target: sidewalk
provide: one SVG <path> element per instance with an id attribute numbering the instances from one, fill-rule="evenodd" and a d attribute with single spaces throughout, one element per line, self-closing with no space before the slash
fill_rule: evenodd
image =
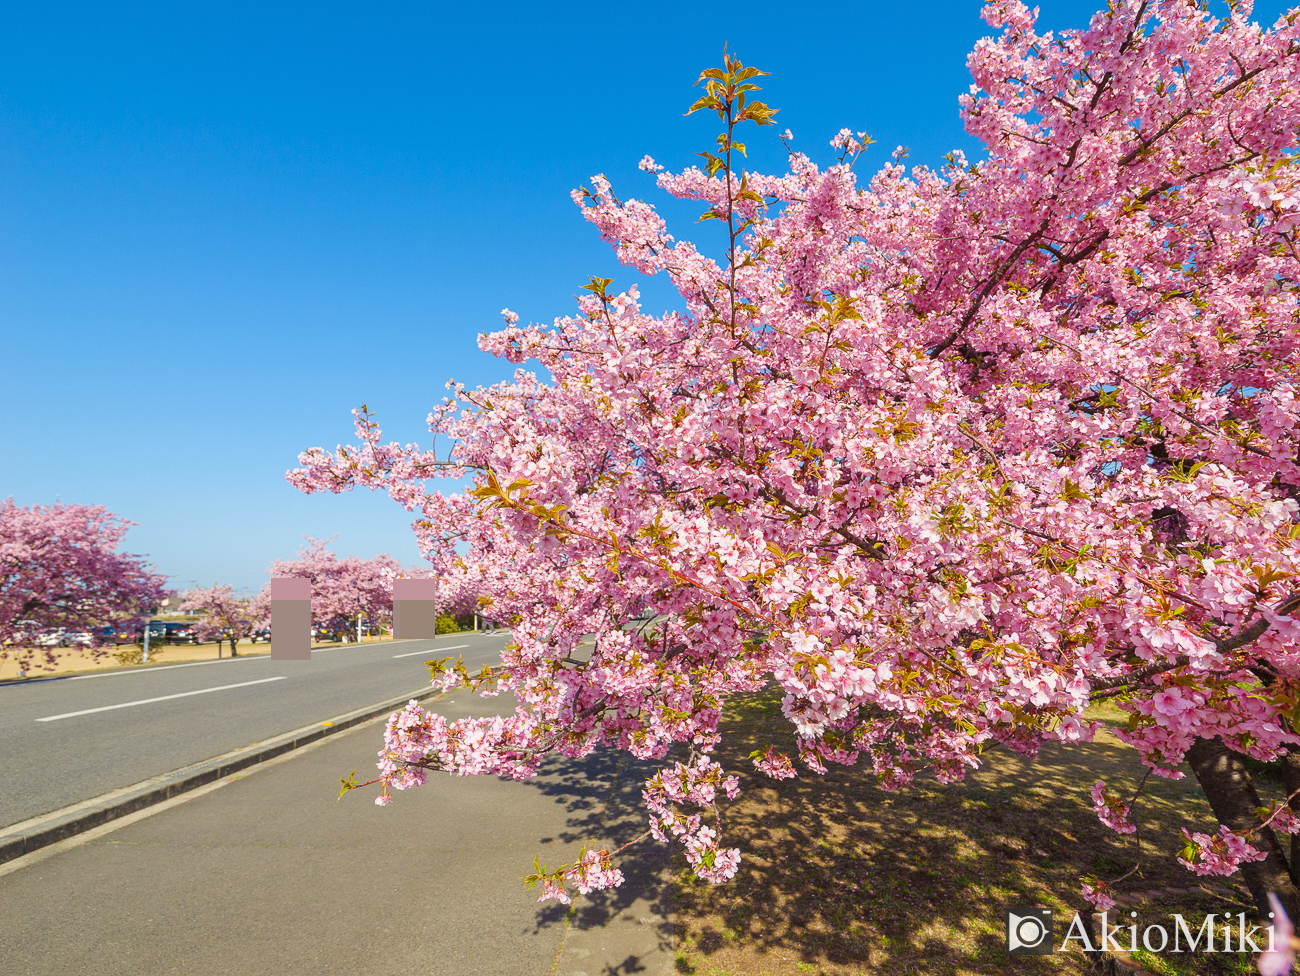
<path id="1" fill-rule="evenodd" d="M 536 852 L 551 866 L 571 861 L 584 841 L 631 836 L 644 818 L 634 807 L 640 788 L 636 775 L 613 754 L 599 753 L 580 763 L 556 759 L 531 783 L 432 774 L 429 785 L 397 795 L 387 808 L 373 805 L 374 786 L 337 799 L 338 777 L 357 767 L 358 779 L 370 777 L 383 726 L 378 722 L 356 728 L 127 819 L 133 822 L 0 866 L 0 972 L 34 976 L 154 974 L 245 976 L 328 974 L 559 976 L 665 975 L 673 971 L 666 895 L 666 851 L 649 844 L 622 863 L 629 884 L 594 900 L 579 899 L 574 913 L 552 902 L 541 904 L 520 883 Z M 458 693 L 435 707 L 448 717 L 491 713 L 492 702 Z"/>

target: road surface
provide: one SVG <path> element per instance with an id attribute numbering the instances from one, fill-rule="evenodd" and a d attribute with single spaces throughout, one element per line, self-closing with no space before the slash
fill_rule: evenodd
<path id="1" fill-rule="evenodd" d="M 629 879 L 623 887 L 578 900 L 573 914 L 554 902 L 542 904 L 519 883 L 537 853 L 551 868 L 572 860 L 583 843 L 614 849 L 646 829 L 640 793 L 647 768 L 605 749 L 581 760 L 548 757 L 538 777 L 526 783 L 433 773 L 427 786 L 401 793 L 385 808 L 374 805 L 374 786 L 336 798 L 340 774 L 373 775 L 382 718 L 0 866 L 0 974 L 20 976 L 289 976 L 667 976 L 675 972 L 665 849 L 653 843 L 631 849 L 618 863 Z M 95 748 L 102 758 L 131 766 L 118 778 L 132 780 L 168 765 L 238 743 L 388 695 L 422 677 L 400 644 L 326 653 L 294 670 L 267 660 L 121 678 L 47 688 L 39 698 L 21 698 L 26 723 L 78 748 Z M 283 680 L 41 723 L 38 717 L 280 675 Z M 510 710 L 508 696 L 484 699 L 459 690 L 429 706 L 450 718 Z M 59 795 L 56 770 L 88 767 L 48 742 L 50 771 L 39 776 L 47 803 L 88 793 L 87 786 Z M 149 748 L 142 727 L 187 743 L 175 754 Z M 482 639 L 465 653 L 471 662 L 500 649 L 501 640 Z M 253 727 L 258 712 L 278 701 L 282 722 Z M 18 720 L 7 714 L 4 735 L 17 737 Z M 130 741 L 103 744 L 101 734 Z"/>
<path id="2" fill-rule="evenodd" d="M 423 662 L 433 657 L 462 655 L 472 671 L 498 660 L 509 634 L 501 630 L 492 636 L 470 633 L 446 635 L 435 640 L 379 642 L 314 649 L 311 661 L 274 661 L 265 655 L 179 665 L 162 665 L 0 686 L 0 828 L 341 714 L 428 687 L 429 673 Z"/>

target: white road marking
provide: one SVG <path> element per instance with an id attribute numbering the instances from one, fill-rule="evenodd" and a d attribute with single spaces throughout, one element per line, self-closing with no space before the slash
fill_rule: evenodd
<path id="1" fill-rule="evenodd" d="M 402 658 L 424 654 L 429 655 L 439 651 L 457 649 L 462 649 L 470 646 L 468 645 L 451 645 L 453 646 L 437 647 L 422 651 L 405 653 L 393 656 L 393 659 Z"/>
<path id="2" fill-rule="evenodd" d="M 285 680 L 285 676 L 274 677 L 181 693 L 113 705 L 104 706 L 35 719 L 38 722 L 47 722 L 112 710 L 220 691 L 281 680 Z"/>
<path id="3" fill-rule="evenodd" d="M 68 680 L 77 680 L 134 674 L 147 673 L 170 669 L 214 664 L 242 660 L 268 660 L 268 655 L 255 653 L 239 657 L 162 666 L 147 666 L 126 670 L 114 670 L 99 674 L 89 674 L 73 676 Z M 312 653 L 337 649 L 344 646 L 354 650 L 356 645 L 340 645 L 336 647 L 313 648 Z M 409 642 L 409 640 L 382 641 L 385 644 Z"/>
<path id="4" fill-rule="evenodd" d="M 92 674 L 73 676 L 68 680 L 80 680 L 105 677 L 147 673 L 169 669 L 225 663 L 242 660 L 254 660 L 265 659 L 265 655 L 254 655 L 245 657 L 229 658 L 224 658 L 220 660 L 205 661 L 165 666 L 144 667 L 125 671 L 115 671 L 99 674 Z"/>

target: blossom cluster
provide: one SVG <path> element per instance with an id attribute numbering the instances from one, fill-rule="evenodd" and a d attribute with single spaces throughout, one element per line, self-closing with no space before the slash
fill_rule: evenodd
<path id="1" fill-rule="evenodd" d="M 1116 903 L 1111 891 L 1110 885 L 1105 882 L 1095 878 L 1090 878 L 1081 884 L 1081 894 L 1097 911 L 1106 912 L 1114 908 Z"/>
<path id="2" fill-rule="evenodd" d="M 565 885 L 572 884 L 580 894 L 620 886 L 625 878 L 620 870 L 613 868 L 611 855 L 608 850 L 590 850 L 583 848 L 575 864 L 549 872 L 537 865 L 539 871 L 528 879 L 529 886 L 539 882 L 542 887 L 542 894 L 538 901 L 553 899 L 565 904 L 571 904 L 572 898 Z"/>
<path id="3" fill-rule="evenodd" d="M 1216 835 L 1190 831 L 1185 828 L 1181 831 L 1186 845 L 1178 856 L 1196 875 L 1229 875 L 1234 873 L 1242 863 L 1265 860 L 1267 853 L 1253 846 L 1246 838 L 1222 825 Z"/>
<path id="4" fill-rule="evenodd" d="M 352 556 L 339 558 L 322 540 L 308 538 L 304 546 L 293 559 L 274 561 L 268 569 L 268 575 L 274 577 L 299 577 L 311 580 L 311 608 L 313 625 L 350 633 L 356 630 L 358 617 L 376 622 L 391 619 L 393 583 L 399 577 L 428 576 L 428 569 L 405 569 L 395 558 L 383 553 L 369 559 Z M 263 593 L 264 612 L 269 612 L 269 583 Z"/>
<path id="5" fill-rule="evenodd" d="M 200 614 L 196 626 L 201 640 L 215 639 L 219 640 L 230 639 L 232 643 L 252 636 L 256 630 L 269 625 L 270 613 L 269 586 L 253 597 L 239 597 L 229 584 L 217 584 L 212 586 L 193 588 L 182 593 L 179 609 L 184 612 Z"/>
<path id="6" fill-rule="evenodd" d="M 1099 781 L 1094 784 L 1091 793 L 1094 810 L 1101 821 L 1117 833 L 1126 834 L 1135 833 L 1137 828 L 1129 819 L 1131 806 L 1107 791 L 1104 781 Z"/>

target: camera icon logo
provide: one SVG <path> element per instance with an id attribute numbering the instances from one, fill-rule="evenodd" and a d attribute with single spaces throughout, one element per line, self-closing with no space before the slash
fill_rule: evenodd
<path id="1" fill-rule="evenodd" d="M 1032 909 L 1014 911 L 1007 911 L 1007 948 L 1010 955 L 1049 955 L 1052 951 L 1052 931 L 1053 927 L 1051 910 Z"/>

